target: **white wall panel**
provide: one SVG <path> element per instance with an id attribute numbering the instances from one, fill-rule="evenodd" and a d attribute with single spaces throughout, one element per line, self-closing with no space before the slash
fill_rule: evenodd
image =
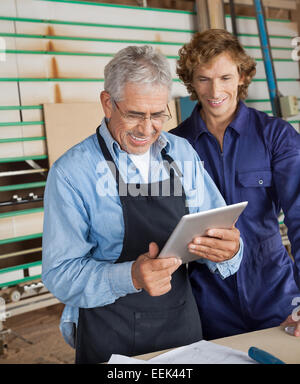
<path id="1" fill-rule="evenodd" d="M 51 17 L 53 6 L 54 5 L 56 6 L 56 2 L 55 5 L 50 2 L 45 1 L 27 0 L 14 0 L 16 3 L 16 8 L 17 16 L 20 17 L 31 18 L 35 18 L 42 19 L 47 17 Z"/>
<path id="2" fill-rule="evenodd" d="M 291 22 L 273 21 L 267 20 L 267 27 L 269 35 L 295 36 L 297 36 L 297 22 Z M 239 18 L 239 16 L 236 20 L 238 34 L 239 33 L 257 34 L 258 32 L 257 23 L 255 18 Z M 226 17 L 226 27 L 231 33 L 232 31 L 231 21 L 230 18 Z"/>
<path id="3" fill-rule="evenodd" d="M 16 16 L 16 12 L 15 1 L 13 0 L 1 0 L 0 3 L 0 11 L 1 15 L 5 16 L 12 17 Z"/>
<path id="4" fill-rule="evenodd" d="M 33 213 L 16 216 L 12 217 L 13 225 L 14 227 L 15 237 L 20 236 L 24 236 L 37 233 L 42 233 L 43 229 L 43 212 L 35 212 L 37 213 Z"/>
<path id="5" fill-rule="evenodd" d="M 298 97 L 300 96 L 300 83 L 299 81 L 295 81 L 293 82 L 278 82 L 278 86 L 279 90 L 284 96 L 289 95 L 294 95 Z"/>
<path id="6" fill-rule="evenodd" d="M 24 126 L 9 126 L 5 127 L 5 126 L 0 127 L 0 139 L 11 138 L 35 137 L 39 137 L 44 136 L 45 132 L 44 131 L 44 126 L 42 125 L 28 125 Z"/>
<path id="7" fill-rule="evenodd" d="M 50 69 L 51 69 L 49 63 L 51 59 L 48 55 L 38 54 L 17 54 L 17 58 L 19 73 L 18 77 L 41 78 L 47 78 L 51 76 Z M 8 55 L 11 56 L 13 55 Z"/>
<path id="8" fill-rule="evenodd" d="M 269 97 L 267 82 L 262 82 L 258 81 L 260 82 L 252 82 L 249 87 L 248 97 L 246 98 L 251 99 L 268 99 Z M 299 82 L 285 81 L 287 82 L 278 82 L 278 87 L 280 92 L 284 95 L 295 95 L 295 96 L 299 97 L 300 93 L 300 86 Z"/>
<path id="9" fill-rule="evenodd" d="M 291 42 L 292 38 L 275 38 L 269 37 L 271 47 L 281 47 L 292 48 Z M 260 41 L 259 36 L 255 37 L 256 36 L 239 36 L 238 38 L 241 44 L 247 46 L 260 46 Z"/>
<path id="10" fill-rule="evenodd" d="M 2 37 L 5 41 L 5 45 L 7 50 L 9 49 L 14 50 L 12 49 L 16 49 L 16 39 L 11 37 Z M 0 64 L 1 66 L 1 61 Z M 1 20 L 0 22 L 1 24 Z"/>
<path id="11" fill-rule="evenodd" d="M 17 280 L 23 279 L 24 277 L 24 273 L 22 269 L 18 270 L 16 270 L 3 273 L 0 273 L 0 284 L 2 284 Z"/>
<path id="12" fill-rule="evenodd" d="M 51 71 L 50 65 L 55 66 L 57 74 L 57 77 L 68 78 L 104 78 L 104 68 L 111 58 L 112 57 L 100 57 L 70 56 L 66 56 L 56 55 L 48 58 L 48 73 L 50 69 Z"/>
<path id="13" fill-rule="evenodd" d="M 144 43 L 140 43 L 117 42 L 95 41 L 62 40 L 35 38 L 28 38 L 16 38 L 15 40 L 15 47 L 7 47 L 10 49 L 26 50 L 59 51 L 74 52 L 97 53 L 106 53 L 113 54 L 126 47 L 129 45 L 144 45 Z M 181 45 L 170 45 L 161 43 L 163 44 L 148 44 L 166 55 L 177 55 Z M 12 39 L 11 44 L 14 43 Z"/>
<path id="14" fill-rule="evenodd" d="M 7 122 L 15 122 L 20 120 L 20 115 L 19 111 L 15 110 L 0 110 L 0 123 Z M 1 129 L 3 127 L 0 127 L 0 131 Z M 1 136 L 1 132 L 0 134 Z"/>
<path id="15" fill-rule="evenodd" d="M 35 266 L 28 268 L 29 276 L 33 276 L 40 275 L 42 272 L 42 266 L 40 265 L 36 266 Z"/>
<path id="16" fill-rule="evenodd" d="M 16 59 L 16 55 L 10 54 L 6 54 L 5 61 L 0 61 L 0 77 L 18 77 L 18 69 Z"/>
<path id="17" fill-rule="evenodd" d="M 74 102 L 100 102 L 100 93 L 103 89 L 103 82 L 53 82 L 53 100 L 55 97 L 55 93 L 59 95 L 59 99 L 49 102 L 61 102 L 65 103 Z"/>
<path id="18" fill-rule="evenodd" d="M 247 98 L 247 102 L 246 103 L 248 107 L 254 108 L 261 111 L 268 111 L 272 110 L 271 103 L 269 102 L 249 102 Z"/>
<path id="19" fill-rule="evenodd" d="M 57 19 L 67 21 L 73 21 L 95 23 L 99 23 L 104 22 L 108 24 L 129 25 L 142 25 L 145 27 L 161 27 L 168 28 L 189 29 L 195 20 L 194 14 L 184 13 L 146 10 L 134 8 L 130 8 L 103 6 L 84 4 L 48 2 L 41 2 L 30 0 L 17 0 L 18 17 L 31 17 L 49 19 Z"/>
<path id="20" fill-rule="evenodd" d="M 180 82 L 173 82 L 172 93 L 172 98 L 180 97 L 184 97 L 188 96 L 188 93 L 184 84 Z"/>
<path id="21" fill-rule="evenodd" d="M 15 33 L 14 23 L 13 21 L 1 20 L 0 23 L 0 33 Z M 1 8 L 1 1 L 0 3 L 0 15 L 2 16 L 3 14 Z"/>
<path id="22" fill-rule="evenodd" d="M 44 140 L 41 140 L 37 141 L 14 142 L 8 143 L 0 143 L 0 150 L 1 158 L 11 158 L 16 157 L 31 156 L 42 155 L 46 154 L 46 149 L 45 142 Z"/>
<path id="23" fill-rule="evenodd" d="M 36 34 L 47 35 L 49 34 L 57 36 L 67 36 L 87 38 L 120 39 L 122 39 L 156 41 L 177 42 L 188 42 L 193 33 L 169 31 L 142 30 L 136 29 L 118 28 L 83 26 L 77 26 L 58 24 L 33 23 L 25 22 L 16 22 L 16 29 L 17 33 L 26 34 Z M 105 20 L 102 24 L 106 24 Z"/>
<path id="24" fill-rule="evenodd" d="M 20 50 L 40 50 L 47 51 L 49 48 L 49 41 L 48 39 L 38 38 L 25 38 L 21 37 L 23 38 L 16 38 L 15 41 L 15 49 Z"/>
<path id="25" fill-rule="evenodd" d="M 3 106 L 15 105 L 19 105 L 19 99 L 17 83 L 15 82 L 0 82 L 0 105 Z"/>
<path id="26" fill-rule="evenodd" d="M 39 140 L 37 141 L 26 141 L 22 142 L 23 146 L 23 150 L 24 156 L 31 156 L 42 155 L 47 154 L 47 152 L 45 140 Z"/>
<path id="27" fill-rule="evenodd" d="M 104 67 L 111 59 L 111 57 L 102 57 L 92 56 L 88 57 L 82 56 L 54 55 L 18 55 L 22 64 L 18 67 L 22 69 L 19 71 L 20 77 L 37 77 L 46 78 L 50 77 L 61 78 L 93 78 L 97 79 L 104 78 Z M 177 78 L 176 71 L 176 59 L 168 59 L 169 62 L 173 78 Z"/>
<path id="28" fill-rule="evenodd" d="M 43 119 L 43 112 L 42 110 L 32 109 L 26 109 L 21 111 L 22 115 L 23 121 L 42 121 Z"/>
<path id="29" fill-rule="evenodd" d="M 278 78 L 291 78 L 295 79 L 299 78 L 299 66 L 297 62 L 284 62 L 274 61 L 274 66 L 277 79 Z M 255 78 L 266 78 L 266 74 L 264 64 L 261 60 L 257 62 L 256 70 L 257 70 Z"/>
<path id="30" fill-rule="evenodd" d="M 35 23 L 28 22 L 16 21 L 16 33 L 21 34 L 34 34 L 45 35 L 49 34 L 49 24 L 45 23 L 39 23 L 33 22 Z"/>
<path id="31" fill-rule="evenodd" d="M 19 71 L 13 72 L 13 67 L 8 65 L 2 69 L 6 69 L 6 73 L 1 71 L 2 68 L 0 64 L 0 73 L 2 77 L 40 78 L 54 78 L 63 77 L 71 78 L 92 77 L 99 78 L 103 77 L 103 72 L 104 66 L 109 60 L 109 58 L 76 56 L 68 56 L 36 54 L 18 54 L 17 57 Z M 10 57 L 16 55 L 7 55 Z"/>
<path id="32" fill-rule="evenodd" d="M 11 138 L 18 138 L 22 137 L 22 130 L 21 126 L 10 126 L 6 127 L 2 126 L 1 128 L 0 126 L 0 139 Z M 2 157 L 2 154 L 1 155 Z"/>
<path id="33" fill-rule="evenodd" d="M 43 227 L 43 212 L 36 212 L 34 213 L 30 213 L 17 216 L 13 216 L 5 218 L 0 218 L 0 240 L 16 237 L 29 235 L 37 233 L 42 233 Z"/>
<path id="34" fill-rule="evenodd" d="M 272 55 L 273 59 L 291 59 L 291 50 L 272 49 Z M 262 58 L 262 52 L 260 48 L 255 49 L 251 48 L 245 48 L 245 50 L 249 56 L 250 56 L 253 58 Z"/>
<path id="35" fill-rule="evenodd" d="M 21 142 L 18 142 L 14 143 L 0 143 L 0 157 L 3 158 L 7 158 L 24 156 L 23 147 Z"/>
<path id="36" fill-rule="evenodd" d="M 51 82 L 40 82 L 20 82 L 20 90 L 22 102 L 23 105 L 36 105 L 45 103 L 50 102 L 55 102 L 55 83 Z"/>

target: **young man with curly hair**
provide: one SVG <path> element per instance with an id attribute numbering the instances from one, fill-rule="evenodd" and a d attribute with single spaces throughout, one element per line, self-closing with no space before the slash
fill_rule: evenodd
<path id="1" fill-rule="evenodd" d="M 190 142 L 204 162 L 204 166 L 218 187 L 227 204 L 231 204 L 246 200 L 250 203 L 236 224 L 239 229 L 245 245 L 243 260 L 237 273 L 224 280 L 219 276 L 210 274 L 205 266 L 193 262 L 189 267 L 190 276 L 202 323 L 204 339 L 212 339 L 277 326 L 295 309 L 295 300 L 300 298 L 300 136 L 289 123 L 279 118 L 270 117 L 265 113 L 246 106 L 242 100 L 246 99 L 248 87 L 256 72 L 256 63 L 245 51 L 236 38 L 225 30 L 213 29 L 194 35 L 190 43 L 185 44 L 180 50 L 177 73 L 186 86 L 192 100 L 199 100 L 190 117 L 171 132 L 185 138 Z M 278 222 L 278 214 L 283 209 L 295 263 L 291 259 L 282 243 Z M 205 256 L 205 244 L 199 244 L 197 250 Z M 300 335 L 300 321 L 293 335 Z M 290 316 L 287 323 L 295 321 Z"/>

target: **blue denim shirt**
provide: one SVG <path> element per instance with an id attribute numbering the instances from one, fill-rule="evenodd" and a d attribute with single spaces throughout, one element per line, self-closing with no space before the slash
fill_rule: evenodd
<path id="1" fill-rule="evenodd" d="M 67 343 L 74 347 L 73 324 L 77 324 L 79 307 L 92 308 L 113 303 L 120 297 L 137 292 L 132 282 L 131 273 L 132 262 L 115 263 L 122 251 L 124 232 L 123 212 L 116 186 L 115 180 L 107 165 L 94 134 L 69 150 L 53 164 L 48 175 L 44 199 L 43 259 L 42 270 L 42 279 L 47 288 L 62 302 L 66 304 L 61 320 L 60 329 Z M 162 147 L 172 157 L 183 173 L 182 181 L 191 213 L 226 205 L 223 198 L 205 170 L 198 156 L 187 140 L 162 132 L 159 138 L 151 147 L 151 158 L 150 181 L 154 182 L 169 177 L 166 170 L 162 165 L 161 151 Z M 100 132 L 125 182 L 142 183 L 141 176 L 128 155 L 111 136 L 104 119 L 100 128 Z M 200 262 L 205 263 L 212 273 L 217 272 L 223 279 L 236 272 L 240 264 L 243 251 L 243 243 L 241 239 L 239 252 L 230 260 L 218 264 L 202 258 Z"/>

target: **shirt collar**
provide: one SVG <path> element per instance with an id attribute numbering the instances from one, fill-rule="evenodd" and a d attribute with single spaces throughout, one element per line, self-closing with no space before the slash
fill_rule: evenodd
<path id="1" fill-rule="evenodd" d="M 107 126 L 107 122 L 106 118 L 104 118 L 101 123 L 100 129 L 99 132 L 103 138 L 107 147 L 108 147 L 109 151 L 117 157 L 120 152 L 124 152 L 121 148 L 119 144 L 112 136 Z M 160 152 L 164 147 L 167 154 L 169 151 L 170 147 L 170 143 L 166 136 L 164 132 L 161 132 L 160 136 L 158 138 L 155 143 L 154 142 L 151 149 L 155 151 L 155 153 Z"/>
<path id="2" fill-rule="evenodd" d="M 235 117 L 229 125 L 232 128 L 240 135 L 248 131 L 248 126 L 249 108 L 241 101 L 239 101 L 236 114 Z"/>
<path id="3" fill-rule="evenodd" d="M 200 114 L 201 104 L 197 104 L 194 109 L 190 117 L 192 124 L 188 124 L 186 129 L 187 137 L 191 139 L 195 143 L 199 137 L 204 133 L 211 134 L 207 128 L 205 123 Z M 248 118 L 249 110 L 247 106 L 241 101 L 239 101 L 236 114 L 232 122 L 228 126 L 235 130 L 238 134 L 242 134 L 246 130 L 248 126 Z"/>

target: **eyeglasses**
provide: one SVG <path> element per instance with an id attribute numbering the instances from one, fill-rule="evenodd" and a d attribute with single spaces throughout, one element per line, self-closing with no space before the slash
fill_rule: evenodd
<path id="1" fill-rule="evenodd" d="M 137 112 L 123 112 L 118 105 L 116 101 L 112 99 L 113 104 L 114 103 L 120 114 L 126 122 L 130 125 L 138 125 L 143 124 L 143 123 L 146 119 L 150 119 L 154 127 L 155 126 L 159 127 L 161 126 L 172 118 L 172 116 L 168 105 L 167 104 L 167 109 L 169 114 L 161 113 L 162 112 L 152 114 L 148 117 L 147 118 L 144 114 L 140 114 Z"/>

